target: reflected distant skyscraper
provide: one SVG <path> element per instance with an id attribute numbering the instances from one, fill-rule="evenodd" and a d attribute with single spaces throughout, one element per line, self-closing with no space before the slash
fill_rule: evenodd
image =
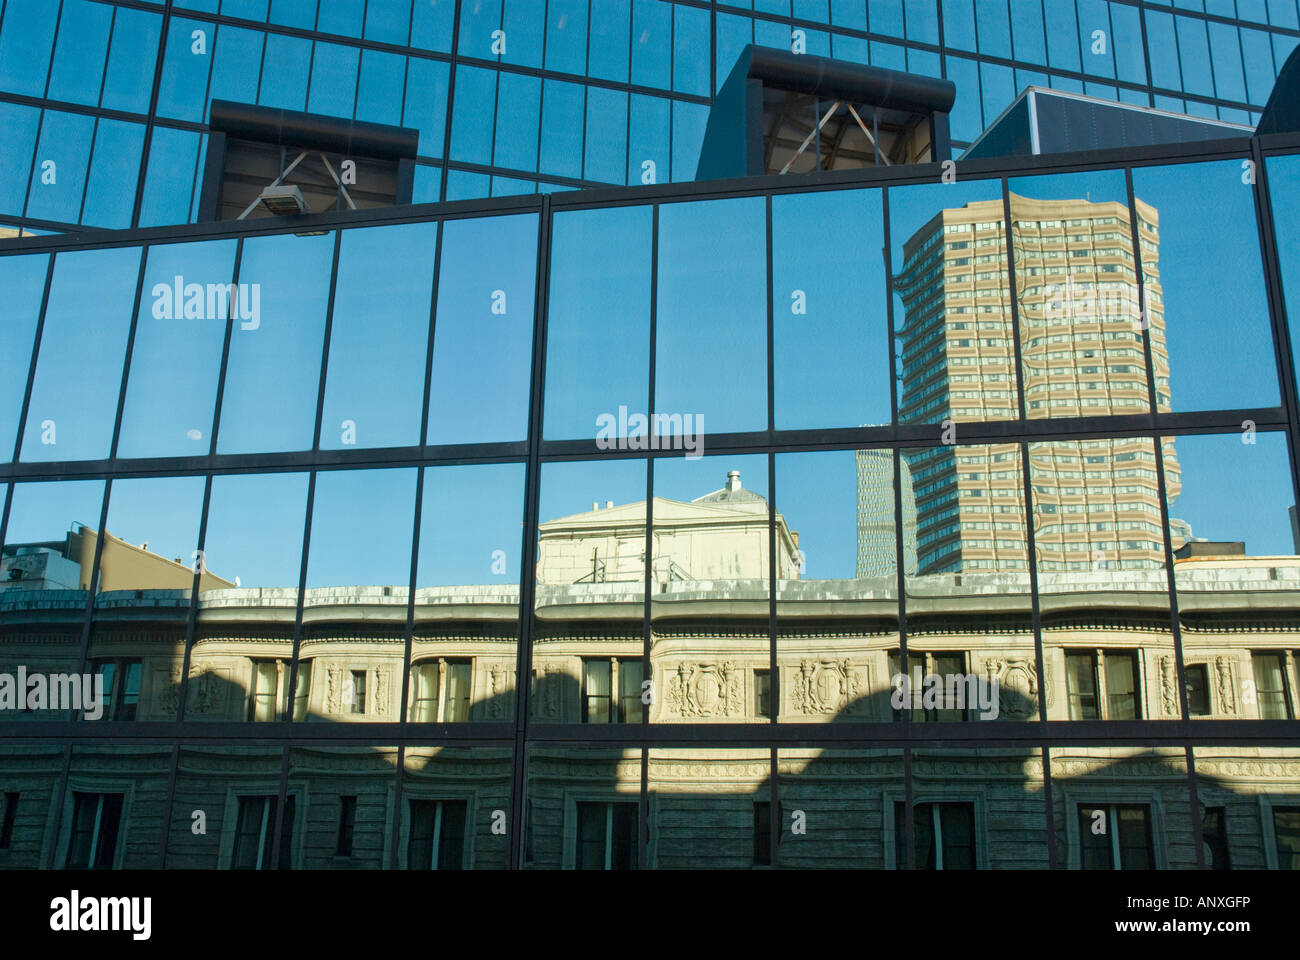
<path id="1" fill-rule="evenodd" d="M 1011 212 L 1025 415 L 1030 419 L 1138 414 L 1150 409 L 1130 217 L 1126 204 L 1083 199 L 1037 200 L 1011 194 Z M 1018 418 L 1016 351 L 1002 202 L 998 199 L 942 210 L 904 244 L 904 266 L 893 282 L 903 304 L 900 421 L 953 424 Z M 1049 571 L 1149 567 L 1163 564 L 1159 493 L 1153 446 L 1146 438 L 1030 444 L 1039 569 Z M 917 511 L 918 573 L 1025 569 L 1027 552 L 1026 509 L 1018 444 L 939 446 L 906 455 Z M 1169 412 L 1169 366 L 1158 264 L 1158 212 L 1138 199 L 1138 234 L 1147 274 L 1147 313 L 1158 410 Z M 1171 504 L 1180 490 L 1180 479 L 1172 438 L 1162 444 Z"/>
<path id="2" fill-rule="evenodd" d="M 894 533 L 894 470 L 892 454 L 890 450 L 859 450 L 856 455 L 858 512 L 857 523 L 858 539 L 857 578 L 865 578 L 895 574 L 897 569 L 897 554 Z M 917 557 L 917 519 L 916 504 L 909 466 L 905 458 L 900 463 L 901 474 L 903 549 L 905 571 L 915 572 Z"/>

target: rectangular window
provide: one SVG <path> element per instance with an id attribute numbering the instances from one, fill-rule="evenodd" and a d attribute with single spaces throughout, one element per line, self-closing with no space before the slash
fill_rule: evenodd
<path id="1" fill-rule="evenodd" d="M 70 841 L 65 865 L 66 869 L 112 869 L 116 854 L 123 803 L 123 794 L 76 793 L 72 794 L 74 800 Z"/>
<path id="2" fill-rule="evenodd" d="M 1286 659 L 1284 653 L 1252 651 L 1251 657 L 1260 719 L 1291 719 L 1291 711 L 1286 682 Z"/>
<path id="3" fill-rule="evenodd" d="M 1274 807 L 1273 812 L 1273 824 L 1279 869 L 1292 870 L 1300 870 L 1300 807 Z"/>
<path id="4" fill-rule="evenodd" d="M 959 722 L 968 719 L 970 704 L 964 699 L 971 690 L 966 682 L 965 653 L 952 651 L 940 652 L 910 651 L 908 657 L 908 685 L 905 689 L 912 707 L 911 718 L 913 722 Z M 901 673 L 901 653 L 896 650 L 889 653 L 889 662 L 891 702 L 893 690 L 892 678 Z M 949 677 L 960 679 L 961 702 L 948 697 Z M 943 683 L 928 699 L 925 695 L 927 686 L 925 677 L 938 676 Z M 896 722 L 902 720 L 902 711 L 894 708 L 893 717 Z M 921 686 L 917 686 L 918 667 L 921 673 Z M 927 702 L 938 705 L 925 706 Z"/>
<path id="5" fill-rule="evenodd" d="M 1202 826 L 1202 838 L 1204 846 L 1206 866 L 1213 870 L 1231 870 L 1226 823 L 1226 808 L 1222 807 L 1205 808 Z"/>
<path id="6" fill-rule="evenodd" d="M 458 870 L 463 868 L 464 840 L 467 802 L 463 800 L 410 800 L 410 829 L 407 853 L 407 868 L 415 870 Z"/>
<path id="7" fill-rule="evenodd" d="M 104 675 L 104 692 L 106 701 L 103 707 L 103 718 L 113 720 L 136 720 L 140 689 L 140 681 L 142 669 L 141 660 L 117 660 L 97 661 L 97 672 Z"/>
<path id="8" fill-rule="evenodd" d="M 3 796 L 3 806 L 0 810 L 0 850 L 6 850 L 10 848 L 19 798 L 19 792 L 5 792 Z"/>
<path id="9" fill-rule="evenodd" d="M 231 867 L 237 870 L 268 870 L 277 868 L 272 852 L 278 797 L 273 795 L 240 797 Z M 278 866 L 283 869 L 289 866 L 295 810 L 295 797 L 288 797 L 282 819 L 280 851 Z"/>
<path id="10" fill-rule="evenodd" d="M 771 681 L 770 670 L 757 668 L 754 672 L 754 680 L 755 702 L 754 707 L 756 716 L 770 719 L 772 715 L 771 710 Z"/>
<path id="11" fill-rule="evenodd" d="M 1079 805 L 1078 818 L 1080 845 L 1080 861 L 1082 869 L 1104 869 L 1145 870 L 1154 868 L 1154 857 L 1148 805 L 1115 805 L 1097 806 Z"/>
<path id="12" fill-rule="evenodd" d="M 1081 651 L 1066 651 L 1067 693 L 1071 720 L 1122 720 L 1141 719 L 1137 652 L 1129 650 L 1111 650 Z"/>
<path id="13" fill-rule="evenodd" d="M 336 855 L 346 857 L 352 856 L 357 800 L 357 796 L 341 796 L 340 800 L 341 805 L 336 850 Z"/>
<path id="14" fill-rule="evenodd" d="M 1211 712 L 1208 681 L 1208 669 L 1206 664 L 1189 664 L 1185 667 L 1189 710 L 1189 716 L 1208 716 Z"/>
<path id="15" fill-rule="evenodd" d="M 755 801 L 754 806 L 753 828 L 754 834 L 754 843 L 753 866 L 772 866 L 771 845 L 771 801 Z"/>
<path id="16" fill-rule="evenodd" d="M 273 722 L 286 720 L 288 705 L 288 687 L 292 664 L 287 660 L 253 660 L 251 678 L 249 686 L 250 693 L 247 720 L 257 722 Z M 298 671 L 295 695 L 293 699 L 293 720 L 300 721 L 305 719 L 310 687 L 311 661 L 301 661 L 298 665 Z"/>
<path id="17" fill-rule="evenodd" d="M 416 664 L 412 670 L 412 705 L 410 717 L 414 722 L 464 722 L 469 719 L 472 673 L 471 660 L 456 660 L 440 659 Z"/>
<path id="18" fill-rule="evenodd" d="M 583 661 L 582 723 L 641 723 L 643 705 L 641 700 L 643 672 L 643 664 L 641 658 L 591 658 Z M 614 696 L 615 687 L 619 695 Z"/>
<path id="19" fill-rule="evenodd" d="M 366 710 L 366 672 L 362 670 L 352 670 L 351 675 L 352 683 L 351 714 L 364 714 Z"/>
<path id="20" fill-rule="evenodd" d="M 634 802 L 579 802 L 577 806 L 578 824 L 575 864 L 577 869 L 616 870 L 636 869 L 638 862 L 638 845 L 637 836 L 638 804 Z"/>
<path id="21" fill-rule="evenodd" d="M 949 803 L 920 803 L 913 806 L 916 869 L 929 870 L 974 870 L 976 866 L 974 807 L 972 803 L 953 802 Z M 905 802 L 895 800 L 895 862 L 898 869 L 906 869 L 907 861 Z"/>

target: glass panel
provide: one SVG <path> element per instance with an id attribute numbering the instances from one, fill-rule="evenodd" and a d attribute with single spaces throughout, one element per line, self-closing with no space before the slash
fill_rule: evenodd
<path id="1" fill-rule="evenodd" d="M 637 827 L 643 752 L 629 748 L 559 748 L 535 746 L 528 748 L 525 867 L 544 869 L 636 869 L 639 860 Z"/>
<path id="2" fill-rule="evenodd" d="M 103 458 L 109 455 L 117 397 L 121 386 L 121 370 L 139 267 L 140 248 L 129 248 L 61 253 L 55 257 L 54 272 L 22 448 L 22 460 L 62 460 Z"/>
<path id="3" fill-rule="evenodd" d="M 841 191 L 777 196 L 772 199 L 774 349 L 776 427 L 780 429 L 841 427 L 890 422 L 889 371 L 882 361 L 882 342 L 887 335 L 884 263 L 870 254 L 885 245 L 879 195 L 876 191 Z"/>
<path id="4" fill-rule="evenodd" d="M 767 749 L 658 749 L 649 750 L 648 771 L 649 810 L 647 867 L 661 869 L 745 869 L 751 867 L 755 858 L 754 803 L 771 801 L 771 752 Z"/>
<path id="5" fill-rule="evenodd" d="M 300 822 L 295 832 L 295 855 L 302 858 L 293 864 L 309 870 L 387 869 L 392 840 L 392 809 L 397 769 L 397 748 L 376 745 L 362 748 L 319 746 L 290 748 L 288 791 L 295 800 L 295 813 Z"/>
<path id="6" fill-rule="evenodd" d="M 1182 747 L 1152 746 L 1148 747 L 1051 747 L 1052 802 L 1059 862 L 1068 869 L 1131 870 L 1196 869 L 1186 755 Z"/>
<path id="7" fill-rule="evenodd" d="M 332 321 L 320 445 L 324 449 L 340 449 L 347 446 L 374 447 L 412 445 L 419 442 L 419 431 L 437 223 L 419 223 L 345 231 L 342 239 Z"/>
<path id="8" fill-rule="evenodd" d="M 1142 326 L 1138 312 L 1138 281 L 1132 250 L 1132 235 L 1123 174 L 1115 170 L 1090 173 L 1011 179 L 1010 185 L 1026 411 L 1030 419 L 1060 417 L 1140 414 L 1150 410 Z M 1158 385 L 1169 377 L 1164 322 L 1153 315 L 1150 325 L 1151 347 Z M 1161 410 L 1168 410 L 1167 390 L 1161 392 Z"/>
<path id="9" fill-rule="evenodd" d="M 72 748 L 72 759 L 61 809 L 63 819 L 57 826 L 53 866 L 57 869 L 70 868 L 109 869 L 155 869 L 159 867 L 169 772 L 171 767 L 171 747 L 164 745 L 76 746 Z"/>
<path id="10" fill-rule="evenodd" d="M 622 207 L 610 209 L 557 213 L 552 230 L 544 434 L 548 440 L 596 436 L 599 443 L 625 438 L 629 432 L 629 412 L 644 416 L 648 395 L 651 209 L 647 207 Z M 623 407 L 624 418 L 619 423 L 618 408 Z"/>
<path id="11" fill-rule="evenodd" d="M 281 778 L 282 748 L 253 746 L 195 746 L 180 749 L 165 859 L 167 869 L 274 869 L 277 863 L 274 842 L 276 811 Z M 293 817 L 287 804 L 281 816 L 283 866 L 302 867 L 303 828 L 296 805 L 301 796 L 294 796 Z"/>
<path id="12" fill-rule="evenodd" d="M 493 747 L 455 748 L 435 746 L 406 748 L 403 773 L 400 833 L 397 851 L 398 869 L 423 870 L 504 869 L 508 862 L 511 832 L 508 825 L 512 766 L 510 749 Z"/>
<path id="13" fill-rule="evenodd" d="M 759 430 L 766 428 L 766 310 L 763 303 L 766 272 L 764 205 L 760 198 L 663 205 L 660 211 L 656 345 L 655 413 L 693 415 L 696 433 Z M 699 323 L 702 316 L 710 318 L 708 325 Z M 707 418 L 707 429 L 699 420 Z"/>
<path id="14" fill-rule="evenodd" d="M 65 747 L 61 745 L 30 746 L 5 743 L 0 749 L 0 781 L 4 786 L 4 793 L 0 794 L 5 820 L 0 826 L 0 832 L 8 828 L 2 855 L 6 870 L 35 870 L 41 868 L 46 854 L 50 814 L 63 772 Z"/>
<path id="15" fill-rule="evenodd" d="M 524 440 L 527 430 L 535 288 L 537 217 L 525 216 L 449 221 L 444 228 L 429 401 L 428 444 Z M 494 252 L 491 258 L 482 256 L 486 249 Z"/>
<path id="16" fill-rule="evenodd" d="M 779 749 L 778 754 L 778 864 L 784 868 L 809 869 L 883 869 L 891 865 L 890 858 L 898 856 L 893 831 L 888 830 L 896 797 L 904 797 L 903 755 L 900 749 Z M 756 805 L 768 800 L 761 790 L 755 796 Z M 762 862 L 757 849 L 754 866 L 770 865 Z M 763 843 L 763 837 L 755 836 L 756 848 Z"/>
<path id="17" fill-rule="evenodd" d="M 1205 864 L 1212 869 L 1300 870 L 1300 748 L 1275 746 L 1263 747 L 1200 746 L 1194 748 L 1198 800 L 1205 815 L 1202 821 L 1202 836 Z"/>
<path id="18" fill-rule="evenodd" d="M 992 180 L 905 187 L 889 191 L 894 302 L 895 374 L 899 379 L 898 420 L 904 423 L 955 423 L 1019 418 L 1009 286 L 1006 274 L 1006 246 L 1000 185 Z"/>
<path id="19" fill-rule="evenodd" d="M 213 409 L 228 318 L 240 315 L 235 304 L 247 311 L 256 304 L 242 287 L 231 289 L 236 241 L 224 240 L 205 243 L 150 247 L 141 291 L 118 453 L 122 457 L 196 456 L 208 453 L 211 436 Z"/>
<path id="20" fill-rule="evenodd" d="M 241 256 L 239 286 L 240 313 L 232 317 L 217 453 L 304 450 L 312 448 L 320 374 L 319 362 L 328 300 L 334 236 L 299 237 L 288 234 L 245 239 Z"/>
<path id="21" fill-rule="evenodd" d="M 1158 344 L 1168 330 L 1168 378 L 1173 382 L 1163 382 L 1157 369 L 1157 399 L 1160 409 L 1197 410 L 1276 405 L 1280 402 L 1251 186 L 1244 184 L 1243 161 L 1227 160 L 1209 163 L 1137 168 L 1132 173 L 1138 207 L 1143 266 L 1155 357 L 1165 359 Z M 1231 334 L 1225 335 L 1222 304 L 1231 303 Z M 1213 208 L 1213 219 L 1204 213 Z"/>
<path id="22" fill-rule="evenodd" d="M 518 637 L 518 594 L 524 473 L 523 464 L 436 467 L 425 471 L 421 515 L 409 719 L 418 722 L 508 721 L 514 716 L 515 659 Z"/>
<path id="23" fill-rule="evenodd" d="M 646 464 L 639 460 L 608 460 L 596 462 L 548 463 L 542 466 L 539 514 L 537 578 L 531 703 L 535 721 L 551 723 L 581 723 L 582 717 L 583 657 L 640 659 L 643 649 L 646 519 Z"/>
<path id="24" fill-rule="evenodd" d="M 16 436 L 35 342 L 35 336 L 50 259 L 49 255 L 11 256 L 0 259 L 0 289 L 4 289 L 6 298 L 5 323 L 0 328 L 0 460 L 8 461 L 13 451 L 12 438 Z"/>

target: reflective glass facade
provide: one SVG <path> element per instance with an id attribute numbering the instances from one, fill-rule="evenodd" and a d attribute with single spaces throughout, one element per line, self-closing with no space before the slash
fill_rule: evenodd
<path id="1" fill-rule="evenodd" d="M 12 228 L 64 234 L 0 240 L 0 558 L 0 867 L 262 869 L 655 868 L 1300 869 L 1300 555 L 1295 364 L 1300 135 L 1286 134 L 1137 150 L 692 183 L 711 96 L 746 43 L 805 50 L 954 80 L 953 140 L 971 142 L 1029 82 L 1251 124 L 1300 32 L 1294 3 L 883 3 L 443 2 L 7 3 L 0 21 L 0 146 L 32 173 L 0 212 Z M 213 99 L 417 129 L 410 204 L 198 224 Z"/>

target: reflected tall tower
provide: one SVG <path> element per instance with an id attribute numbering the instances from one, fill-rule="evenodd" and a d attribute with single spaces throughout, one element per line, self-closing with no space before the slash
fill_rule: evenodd
<path id="1" fill-rule="evenodd" d="M 1083 199 L 1039 200 L 1010 195 L 1025 412 L 1029 419 L 1141 414 L 1150 407 L 1130 215 L 1126 204 Z M 904 266 L 893 282 L 902 301 L 900 421 L 913 423 L 972 422 L 1018 418 L 1016 349 L 1002 202 L 995 199 L 942 210 L 904 244 Z M 1152 441 L 1137 438 L 1030 444 L 1031 481 L 1038 524 L 1035 531 L 1039 570 L 1152 567 L 1164 564 L 1158 483 Z M 918 573 L 1025 569 L 1027 538 L 1019 445 L 937 446 L 906 455 L 917 508 Z M 1158 212 L 1138 199 L 1138 233 L 1147 273 L 1146 297 L 1157 410 L 1170 411 L 1169 366 L 1158 264 Z M 1180 491 L 1179 470 L 1171 438 L 1162 443 L 1171 503 Z"/>
<path id="2" fill-rule="evenodd" d="M 860 450 L 856 452 L 858 513 L 857 522 L 857 579 L 895 574 L 897 570 L 897 554 L 895 541 L 894 492 L 894 469 L 892 452 L 888 450 Z M 903 552 L 905 569 L 910 572 L 916 570 L 917 532 L 917 516 L 914 489 L 907 459 L 900 459 L 902 507 Z"/>

